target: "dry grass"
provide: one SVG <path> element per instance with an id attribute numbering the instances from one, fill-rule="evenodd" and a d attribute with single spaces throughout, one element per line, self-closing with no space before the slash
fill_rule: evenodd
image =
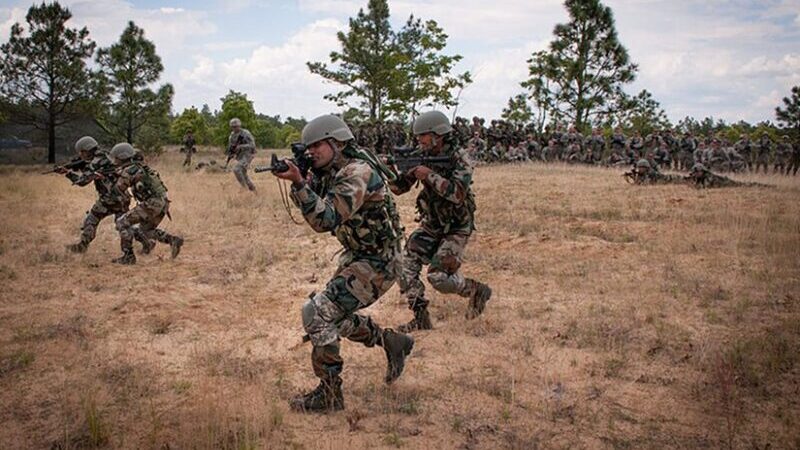
<path id="1" fill-rule="evenodd" d="M 65 179 L 7 168 L 0 170 L 0 418 L 1 448 L 385 448 L 800 448 L 800 355 L 800 216 L 797 209 L 800 181 L 762 176 L 749 178 L 778 185 L 777 189 L 732 189 L 701 192 L 681 186 L 631 187 L 613 170 L 532 165 L 479 168 L 476 174 L 478 230 L 466 252 L 465 273 L 490 282 L 496 293 L 485 315 L 470 323 L 463 318 L 464 300 L 432 294 L 436 330 L 418 334 L 415 352 L 402 379 L 389 388 L 381 383 L 385 361 L 381 351 L 344 343 L 346 412 L 325 416 L 298 415 L 287 410 L 286 398 L 315 384 L 309 365 L 309 346 L 300 346 L 299 306 L 310 291 L 320 288 L 335 267 L 336 240 L 291 223 L 282 208 L 274 179 L 257 175 L 258 196 L 240 190 L 229 173 L 180 170 L 181 156 L 171 152 L 154 163 L 169 187 L 174 221 L 163 226 L 186 237 L 184 252 L 172 262 L 164 245 L 132 267 L 114 267 L 108 261 L 120 251 L 111 220 L 102 223 L 97 240 L 86 255 L 68 255 L 62 246 L 76 239 L 83 212 L 93 203 L 93 190 L 71 188 Z M 369 311 L 381 324 L 394 325 L 410 317 L 395 288 Z M 399 200 L 408 231 L 413 228 L 413 197 Z"/>

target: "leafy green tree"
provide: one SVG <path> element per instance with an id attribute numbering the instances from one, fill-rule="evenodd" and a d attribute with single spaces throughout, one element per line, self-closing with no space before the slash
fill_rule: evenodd
<path id="1" fill-rule="evenodd" d="M 187 131 L 191 130 L 197 143 L 203 145 L 210 143 L 209 125 L 205 116 L 194 107 L 184 109 L 181 115 L 174 119 L 170 126 L 170 130 L 171 136 L 174 142 L 182 142 Z"/>
<path id="2" fill-rule="evenodd" d="M 523 125 L 528 123 L 534 115 L 525 94 L 518 94 L 517 96 L 509 98 L 507 107 L 502 110 L 501 118 L 516 125 Z"/>
<path id="3" fill-rule="evenodd" d="M 796 138 L 800 136 L 800 86 L 794 86 L 791 90 L 791 97 L 784 97 L 782 101 L 785 108 L 776 107 L 776 119 L 782 127 L 793 129 Z"/>
<path id="4" fill-rule="evenodd" d="M 446 45 L 447 36 L 434 20 L 424 21 L 410 16 L 405 25 L 399 32 L 393 30 L 389 21 L 390 14 L 387 0 L 369 0 L 366 11 L 360 9 L 357 15 L 349 20 L 349 31 L 336 33 L 341 49 L 330 53 L 330 62 L 308 62 L 307 66 L 311 72 L 344 87 L 341 91 L 326 95 L 325 99 L 335 102 L 341 108 L 351 107 L 354 98 L 370 122 L 383 121 L 392 116 L 400 118 L 414 116 L 419 107 L 430 105 L 454 106 L 458 104 L 458 96 L 453 94 L 471 82 L 469 71 L 458 75 L 450 74 L 457 62 L 461 60 L 461 55 L 446 55 L 441 53 Z"/>
<path id="5" fill-rule="evenodd" d="M 565 6 L 569 15 L 569 21 L 554 28 L 554 39 L 550 44 L 548 50 L 534 53 L 528 61 L 530 78 L 521 84 L 531 90 L 531 98 L 538 102 L 543 102 L 539 106 L 558 120 L 563 117 L 575 124 L 578 129 L 584 130 L 607 115 L 613 113 L 623 94 L 622 86 L 634 80 L 638 67 L 630 62 L 628 52 L 618 39 L 612 11 L 598 0 L 565 0 Z"/>
<path id="6" fill-rule="evenodd" d="M 661 106 L 659 102 L 655 100 L 650 92 L 646 90 L 643 90 L 635 96 L 631 97 L 625 96 L 621 98 L 622 104 L 618 106 L 618 111 L 612 116 L 615 120 L 614 125 L 618 125 L 626 129 L 640 132 L 643 137 L 657 130 L 671 128 L 671 124 L 668 119 L 666 113 Z"/>
<path id="7" fill-rule="evenodd" d="M 104 113 L 99 122 L 114 136 L 135 144 L 138 131 L 151 121 L 162 121 L 169 113 L 174 92 L 173 87 L 167 83 L 154 91 L 149 86 L 158 81 L 163 70 L 163 66 L 153 43 L 145 38 L 144 31 L 131 21 L 123 32 L 118 42 L 98 51 L 97 62 L 100 68 L 103 89 L 107 97 Z"/>
<path id="8" fill-rule="evenodd" d="M 445 48 L 448 36 L 435 20 L 424 21 L 411 15 L 401 30 L 396 35 L 397 49 L 399 53 L 396 79 L 400 81 L 390 92 L 389 104 L 387 108 L 399 117 L 409 116 L 412 121 L 421 107 L 428 107 L 436 105 L 450 108 L 458 105 L 458 98 L 455 94 L 472 82 L 471 74 L 467 72 L 455 75 L 451 75 L 455 65 L 462 59 L 461 55 L 448 55 L 441 53 Z"/>
<path id="9" fill-rule="evenodd" d="M 55 163 L 56 145 L 56 129 L 91 107 L 93 95 L 92 73 L 87 67 L 86 61 L 94 53 L 95 43 L 90 39 L 88 28 L 76 29 L 66 26 L 73 14 L 57 2 L 31 6 L 26 14 L 27 32 L 18 22 L 12 26 L 9 40 L 0 47 L 2 62 L 0 66 L 0 93 L 5 99 L 4 104 L 10 108 L 9 115 L 16 121 L 30 124 L 48 134 L 48 162 Z"/>
<path id="10" fill-rule="evenodd" d="M 263 122 L 256 115 L 252 101 L 248 99 L 246 94 L 231 90 L 228 94 L 220 99 L 222 103 L 221 110 L 217 116 L 217 126 L 215 130 L 213 139 L 218 145 L 227 146 L 230 133 L 230 128 L 229 123 L 231 119 L 236 118 L 240 119 L 243 128 L 247 129 L 255 136 L 257 145 L 264 146 L 266 142 L 259 142 L 258 137 L 262 135 Z"/>

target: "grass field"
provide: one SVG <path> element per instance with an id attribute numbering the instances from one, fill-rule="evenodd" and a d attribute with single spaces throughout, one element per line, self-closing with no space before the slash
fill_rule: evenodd
<path id="1" fill-rule="evenodd" d="M 775 176 L 744 177 L 778 186 L 701 191 L 682 186 L 628 186 L 616 170 L 534 165 L 479 167 L 476 172 L 477 230 L 467 250 L 464 273 L 489 282 L 495 293 L 484 316 L 465 321 L 465 300 L 431 293 L 434 331 L 416 333 L 416 347 L 402 377 L 390 388 L 381 383 L 386 362 L 382 351 L 343 342 L 346 411 L 329 415 L 301 415 L 288 410 L 286 399 L 317 384 L 310 368 L 310 345 L 301 345 L 300 306 L 309 292 L 321 288 L 335 268 L 336 239 L 293 224 L 283 210 L 273 176 L 256 175 L 257 196 L 239 189 L 231 173 L 183 171 L 174 151 L 153 162 L 171 191 L 173 221 L 161 225 L 187 239 L 179 259 L 169 260 L 169 248 L 162 245 L 131 268 L 110 264 L 120 249 L 111 219 L 101 224 L 97 239 L 85 255 L 69 255 L 63 246 L 76 240 L 83 215 L 95 199 L 93 189 L 71 187 L 65 178 L 7 167 L 0 171 L 0 448 L 250 449 L 407 448 L 610 448 L 633 449 L 691 448 L 800 449 L 800 180 Z M 368 311 L 381 325 L 397 325 L 411 316 L 395 287 Z M 414 228 L 413 194 L 399 198 L 407 233 Z"/>

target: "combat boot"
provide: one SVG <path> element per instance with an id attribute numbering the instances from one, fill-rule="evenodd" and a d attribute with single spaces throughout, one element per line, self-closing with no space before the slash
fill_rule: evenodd
<path id="1" fill-rule="evenodd" d="M 473 319 L 481 315 L 485 308 L 487 303 L 490 299 L 492 294 L 491 288 L 486 284 L 469 279 L 466 282 L 473 285 L 470 288 L 471 292 L 468 309 L 466 315 L 466 319 Z"/>
<path id="2" fill-rule="evenodd" d="M 387 369 L 385 377 L 385 383 L 390 384 L 398 378 L 403 372 L 406 358 L 412 351 L 414 344 L 414 339 L 410 335 L 396 332 L 391 329 L 385 329 L 382 333 L 381 344 L 385 352 L 387 359 Z"/>
<path id="3" fill-rule="evenodd" d="M 414 311 L 414 317 L 412 320 L 405 324 L 398 326 L 398 332 L 407 333 L 418 330 L 430 330 L 433 328 L 429 313 L 427 308 L 420 308 Z"/>
<path id="4" fill-rule="evenodd" d="M 124 265 L 132 265 L 136 263 L 136 258 L 133 251 L 129 250 L 124 252 L 122 256 L 118 258 L 112 259 L 113 263 Z"/>
<path id="5" fill-rule="evenodd" d="M 88 249 L 89 244 L 87 242 L 81 241 L 80 242 L 73 244 L 67 245 L 66 247 L 70 252 L 75 253 L 85 253 Z"/>
<path id="6" fill-rule="evenodd" d="M 143 255 L 147 255 L 152 252 L 156 245 L 156 242 L 152 240 L 148 239 L 145 239 L 141 241 L 142 246 L 141 253 Z"/>
<path id="7" fill-rule="evenodd" d="M 184 242 L 183 238 L 175 236 L 176 237 L 173 237 L 170 243 L 171 251 L 171 255 L 172 259 L 176 259 L 179 254 L 182 246 Z"/>
<path id="8" fill-rule="evenodd" d="M 321 380 L 319 385 L 313 390 L 305 394 L 296 396 L 289 401 L 290 408 L 299 412 L 318 412 L 322 413 L 343 410 L 344 406 L 343 394 L 341 389 L 342 382 L 341 378 L 336 377 L 331 380 Z"/>

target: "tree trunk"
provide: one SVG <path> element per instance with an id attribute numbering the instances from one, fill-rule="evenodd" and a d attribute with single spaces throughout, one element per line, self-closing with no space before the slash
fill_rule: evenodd
<path id="1" fill-rule="evenodd" d="M 55 164 L 56 160 L 56 147 L 55 124 L 55 118 L 54 114 L 50 113 L 48 115 L 48 123 L 47 127 L 48 135 L 48 163 Z"/>

